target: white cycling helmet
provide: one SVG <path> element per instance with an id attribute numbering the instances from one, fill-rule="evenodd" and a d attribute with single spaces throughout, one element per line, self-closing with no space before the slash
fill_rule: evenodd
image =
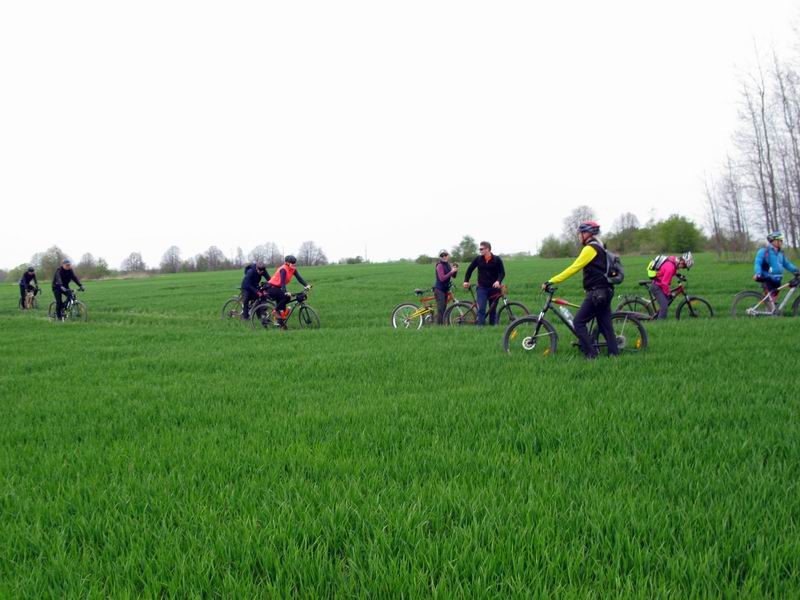
<path id="1" fill-rule="evenodd" d="M 682 254 L 680 258 L 682 260 L 683 260 L 686 266 L 686 269 L 691 269 L 694 263 L 693 258 L 692 252 L 687 252 L 683 254 Z"/>

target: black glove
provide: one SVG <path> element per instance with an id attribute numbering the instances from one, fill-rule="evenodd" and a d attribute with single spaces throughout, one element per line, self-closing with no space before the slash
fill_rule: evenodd
<path id="1" fill-rule="evenodd" d="M 79 291 L 84 292 L 85 290 L 86 289 L 82 286 L 79 286 Z"/>
<path id="2" fill-rule="evenodd" d="M 68 291 L 67 287 L 61 286 L 61 292 L 63 293 L 67 293 Z"/>

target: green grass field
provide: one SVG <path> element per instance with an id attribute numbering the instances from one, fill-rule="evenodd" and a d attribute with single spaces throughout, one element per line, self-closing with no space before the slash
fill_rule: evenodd
<path id="1" fill-rule="evenodd" d="M 544 359 L 503 353 L 501 329 L 449 328 L 397 331 L 388 325 L 391 309 L 433 281 L 433 266 L 399 265 L 330 266 L 303 271 L 315 287 L 309 301 L 323 320 L 320 331 L 261 332 L 219 320 L 219 308 L 239 284 L 239 271 L 90 282 L 81 298 L 89 306 L 90 322 L 57 324 L 16 310 L 17 285 L 0 287 L 0 597 L 135 596 L 361 596 L 516 597 L 629 595 L 642 597 L 737 596 L 797 597 L 800 593 L 800 408 L 798 394 L 800 319 L 734 320 L 727 315 L 735 292 L 753 288 L 748 265 L 717 264 L 701 255 L 690 274 L 690 290 L 712 301 L 719 316 L 710 322 L 649 323 L 650 346 L 644 354 L 587 362 L 564 336 L 557 355 Z M 532 259 L 507 263 L 511 296 L 539 310 L 538 284 L 569 262 Z M 630 281 L 617 292 L 634 292 L 646 259 L 625 259 Z M 577 277 L 558 293 L 580 301 Z"/>

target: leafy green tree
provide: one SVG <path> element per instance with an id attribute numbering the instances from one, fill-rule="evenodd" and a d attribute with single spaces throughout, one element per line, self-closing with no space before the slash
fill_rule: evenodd
<path id="1" fill-rule="evenodd" d="M 473 236 L 465 235 L 459 243 L 451 250 L 451 260 L 457 262 L 471 261 L 478 253 L 478 245 Z"/>
<path id="2" fill-rule="evenodd" d="M 679 215 L 672 215 L 667 219 L 658 223 L 652 227 L 652 237 L 658 243 L 657 252 L 680 252 L 701 250 L 705 244 L 705 239 L 700 229 L 691 221 Z"/>
<path id="3" fill-rule="evenodd" d="M 543 240 L 540 247 L 538 255 L 543 258 L 561 258 L 577 255 L 577 247 L 572 241 L 559 239 L 553 235 L 549 235 Z"/>
<path id="4" fill-rule="evenodd" d="M 416 258 L 414 262 L 417 264 L 430 264 L 434 262 L 435 258 L 428 255 L 422 254 Z"/>

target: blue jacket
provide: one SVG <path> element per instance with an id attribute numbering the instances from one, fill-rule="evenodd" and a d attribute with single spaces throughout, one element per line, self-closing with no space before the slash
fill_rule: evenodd
<path id="1" fill-rule="evenodd" d="M 797 272 L 798 268 L 787 259 L 782 251 L 777 251 L 771 244 L 761 248 L 756 255 L 754 263 L 754 272 L 757 276 L 777 282 L 782 280 L 784 269 L 788 270 L 793 273 Z"/>

